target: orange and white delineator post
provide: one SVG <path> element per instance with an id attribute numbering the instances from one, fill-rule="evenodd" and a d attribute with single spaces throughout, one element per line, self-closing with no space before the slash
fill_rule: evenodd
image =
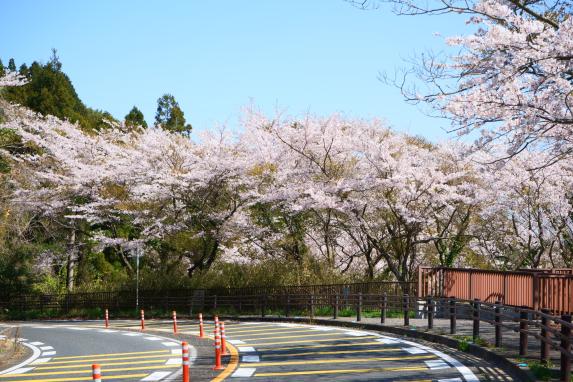
<path id="1" fill-rule="evenodd" d="M 222 367 L 221 360 L 221 340 L 219 328 L 220 327 L 216 326 L 214 331 L 215 335 L 215 365 L 212 370 L 220 370 L 225 369 Z"/>
<path id="2" fill-rule="evenodd" d="M 182 366 L 183 378 L 183 382 L 190 382 L 190 363 L 189 346 L 187 342 L 182 342 Z"/>
<path id="3" fill-rule="evenodd" d="M 226 346 L 226 342 L 225 327 L 224 322 L 220 322 L 220 326 L 221 344 L 221 351 L 222 355 L 225 355 L 227 353 Z"/>
<path id="4" fill-rule="evenodd" d="M 143 331 L 145 328 L 145 321 L 144 323 L 145 319 L 144 311 L 142 308 L 140 312 L 141 320 L 141 330 Z"/>
<path id="5" fill-rule="evenodd" d="M 101 382 L 102 381 L 101 376 L 101 368 L 99 364 L 93 364 L 92 367 L 92 377 L 93 381 L 97 382 Z"/>
<path id="6" fill-rule="evenodd" d="M 105 328 L 109 328 L 109 316 L 108 309 L 105 309 Z"/>
<path id="7" fill-rule="evenodd" d="M 174 311 L 172 312 L 173 324 L 173 331 L 176 335 L 177 331 L 177 322 L 176 311 Z"/>
<path id="8" fill-rule="evenodd" d="M 218 327 L 219 325 L 219 320 L 218 316 L 214 316 L 214 323 L 215 327 Z"/>
<path id="9" fill-rule="evenodd" d="M 199 313 L 199 334 L 200 338 L 204 338 L 204 333 L 203 318 L 202 313 Z"/>

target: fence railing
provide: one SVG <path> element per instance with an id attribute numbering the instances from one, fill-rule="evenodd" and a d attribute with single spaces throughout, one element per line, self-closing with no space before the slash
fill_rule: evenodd
<path id="1" fill-rule="evenodd" d="M 475 298 L 489 302 L 502 301 L 505 305 L 526 306 L 535 310 L 548 309 L 554 314 L 573 314 L 573 269 L 567 269 L 503 271 L 459 268 L 429 267 L 420 267 L 418 281 L 418 296 L 454 296 L 458 298 L 471 300 Z"/>
<path id="2" fill-rule="evenodd" d="M 325 284 L 294 286 L 281 286 L 234 288 L 191 289 L 145 290 L 139 290 L 99 292 L 56 294 L 27 294 L 0 296 L 0 309 L 22 312 L 31 311 L 46 311 L 67 312 L 77 309 L 86 309 L 106 307 L 118 310 L 126 310 L 139 308 L 162 309 L 169 309 L 176 308 L 184 311 L 197 309 L 210 306 L 218 300 L 236 296 L 248 296 L 269 294 L 276 295 L 297 295 L 348 296 L 359 293 L 370 294 L 399 294 L 407 291 L 416 292 L 416 283 L 381 282 L 365 282 L 363 283 L 333 284 Z"/>

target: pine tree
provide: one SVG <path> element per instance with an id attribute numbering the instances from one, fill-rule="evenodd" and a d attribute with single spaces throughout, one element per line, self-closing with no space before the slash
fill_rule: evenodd
<path id="1" fill-rule="evenodd" d="M 125 117 L 125 125 L 132 128 L 140 126 L 144 128 L 147 128 L 148 126 L 144 118 L 144 116 L 142 112 L 135 106 L 133 106 L 133 107 L 130 111 Z"/>
<path id="2" fill-rule="evenodd" d="M 158 104 L 155 119 L 155 126 L 160 127 L 167 131 L 188 135 L 190 135 L 192 128 L 191 124 L 187 124 L 183 112 L 172 94 L 164 94 L 157 102 Z"/>
<path id="3" fill-rule="evenodd" d="M 18 69 L 16 69 L 16 65 L 14 59 L 12 58 L 10 58 L 8 65 L 9 72 L 10 71 L 14 72 Z"/>

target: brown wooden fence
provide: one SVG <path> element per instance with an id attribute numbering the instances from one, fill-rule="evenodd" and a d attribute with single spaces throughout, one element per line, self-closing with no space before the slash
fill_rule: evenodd
<path id="1" fill-rule="evenodd" d="M 431 296 L 452 297 L 469 300 L 477 299 L 488 302 L 502 301 L 506 305 L 527 307 L 537 310 L 544 308 L 548 309 L 555 314 L 565 314 L 573 313 L 573 269 L 502 271 L 459 268 L 427 267 L 419 267 L 418 292 L 419 297 Z"/>

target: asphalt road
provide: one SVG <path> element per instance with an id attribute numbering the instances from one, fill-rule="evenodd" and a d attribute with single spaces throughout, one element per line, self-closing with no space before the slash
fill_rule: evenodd
<path id="1" fill-rule="evenodd" d="M 458 359 L 434 348 L 400 338 L 386 336 L 375 332 L 289 323 L 226 322 L 226 336 L 231 354 L 225 357 L 224 363 L 230 365 L 220 374 L 195 374 L 192 366 L 192 381 L 207 380 L 221 380 L 225 377 L 238 382 L 246 380 L 267 381 L 356 381 L 450 382 L 479 381 L 481 374 L 474 368 L 463 365 Z M 165 338 L 173 332 L 171 320 L 147 320 L 145 333 L 138 332 L 139 321 L 113 321 L 111 330 L 102 329 L 102 322 L 32 323 L 19 324 L 24 342 L 35 349 L 36 358 L 32 363 L 18 367 L 7 374 L 0 374 L 0 382 L 36 382 L 91 381 L 91 363 L 101 363 L 103 380 L 132 381 L 180 380 L 180 344 L 177 340 Z M 179 320 L 179 336 L 198 336 L 197 321 Z M 212 366 L 212 351 L 204 346 L 199 353 L 194 367 L 199 368 L 201 361 Z M 212 321 L 206 321 L 204 333 L 211 334 L 214 328 Z"/>
<path id="2" fill-rule="evenodd" d="M 181 345 L 177 341 L 155 335 L 118 330 L 91 327 L 89 322 L 68 323 L 19 323 L 21 340 L 26 346 L 31 347 L 34 353 L 32 361 L 0 373 L 0 382 L 47 382 L 92 381 L 91 365 L 97 363 L 101 365 L 103 380 L 126 381 L 152 381 L 165 380 L 179 373 L 181 366 Z M 12 324 L 4 324 L 0 326 L 9 326 Z"/>

